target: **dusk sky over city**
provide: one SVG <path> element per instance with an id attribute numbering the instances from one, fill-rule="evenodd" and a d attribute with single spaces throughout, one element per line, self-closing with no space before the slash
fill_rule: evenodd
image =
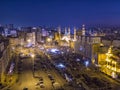
<path id="1" fill-rule="evenodd" d="M 118 0 L 78 0 L 0 0 L 0 12 L 1 10 L 0 17 L 0 23 L 3 24 L 7 24 L 12 23 L 18 26 L 21 25 L 19 26 L 40 25 L 52 25 L 59 26 L 57 25 L 66 26 L 79 26 L 82 24 L 90 25 L 99 24 L 115 25 L 119 25 L 120 23 L 120 1 Z"/>

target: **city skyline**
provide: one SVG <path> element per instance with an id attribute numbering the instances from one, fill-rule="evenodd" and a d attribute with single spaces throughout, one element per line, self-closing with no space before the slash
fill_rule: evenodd
<path id="1" fill-rule="evenodd" d="M 0 36 L 0 90 L 119 90 L 120 88 L 120 4 L 119 6 L 120 1 L 116 0 L 69 0 L 0 0 Z"/>
<path id="2" fill-rule="evenodd" d="M 5 0 L 1 0 L 0 7 L 1 14 L 0 17 L 0 24 L 7 24 L 12 23 L 16 25 L 17 26 L 31 26 L 29 25 L 36 26 L 41 25 L 56 26 L 60 26 L 58 25 L 65 26 L 79 26 L 83 24 L 90 25 L 100 24 L 115 25 L 119 25 L 120 21 L 120 7 L 119 5 L 120 1 L 116 0 L 109 0 L 111 1 L 105 0 L 98 1 L 94 0 L 72 0 L 56 0 L 58 1 L 53 0 L 49 1 L 51 0 L 30 0 L 23 1 L 25 0 L 10 0 L 12 1 Z"/>

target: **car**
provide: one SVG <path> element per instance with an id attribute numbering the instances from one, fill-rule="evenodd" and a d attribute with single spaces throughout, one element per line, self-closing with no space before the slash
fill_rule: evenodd
<path id="1" fill-rule="evenodd" d="M 54 80 L 54 77 L 50 74 L 48 74 L 48 76 L 50 80 Z"/>
<path id="2" fill-rule="evenodd" d="M 44 88 L 45 87 L 43 83 L 41 83 L 39 84 L 41 88 Z"/>
<path id="3" fill-rule="evenodd" d="M 36 82 L 36 86 L 44 84 L 43 83 L 43 81 L 41 81 L 37 83 Z"/>
<path id="4" fill-rule="evenodd" d="M 41 77 L 39 77 L 39 81 L 43 81 L 43 78 Z"/>
<path id="5" fill-rule="evenodd" d="M 28 90 L 28 88 L 23 88 L 23 90 Z"/>
<path id="6" fill-rule="evenodd" d="M 51 81 L 55 81 L 55 80 L 52 76 L 50 79 Z"/>
<path id="7" fill-rule="evenodd" d="M 54 84 L 55 82 L 55 80 L 51 80 L 51 83 Z"/>
<path id="8" fill-rule="evenodd" d="M 39 83 L 36 83 L 36 87 L 37 86 L 41 83 L 37 82 Z"/>
<path id="9" fill-rule="evenodd" d="M 56 81 L 53 85 L 55 89 L 59 89 L 61 87 L 59 83 L 57 82 Z"/>
<path id="10" fill-rule="evenodd" d="M 49 79 L 52 75 L 50 74 L 48 74 Z"/>
<path id="11" fill-rule="evenodd" d="M 77 83 L 78 87 L 82 87 L 82 83 L 78 82 Z"/>
<path id="12" fill-rule="evenodd" d="M 40 81 L 39 84 L 43 84 L 43 81 Z"/>

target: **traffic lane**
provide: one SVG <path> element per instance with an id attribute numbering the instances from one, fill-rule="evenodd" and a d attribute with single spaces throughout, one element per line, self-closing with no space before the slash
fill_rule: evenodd
<path id="1" fill-rule="evenodd" d="M 32 70 L 33 66 L 33 63 L 31 58 L 27 58 L 29 59 L 24 59 L 23 62 L 23 66 L 22 64 L 23 68 L 22 74 L 20 74 L 20 78 L 22 79 L 20 79 L 22 84 L 20 84 L 24 87 L 27 87 L 31 89 L 35 89 L 35 86 L 36 80 L 37 79 L 33 78 L 33 68 Z"/>
<path id="2" fill-rule="evenodd" d="M 38 79 L 43 78 L 43 80 L 44 88 L 40 88 L 46 90 L 48 90 L 53 89 L 52 84 L 47 75 L 46 72 L 45 72 L 41 70 L 37 70 L 36 72 L 35 70 L 35 76 L 38 81 L 37 83 L 39 83 L 40 80 Z M 38 87 L 38 86 L 37 85 L 37 87 Z"/>
<path id="3" fill-rule="evenodd" d="M 42 57 L 42 60 L 38 59 L 34 61 L 38 63 L 35 63 L 35 68 L 36 66 L 35 71 L 35 73 L 38 72 L 37 74 L 39 75 L 36 77 L 42 76 L 40 75 L 45 76 L 46 76 L 45 73 L 46 75 L 46 71 L 47 69 L 46 64 L 43 59 Z M 44 73 L 44 75 L 43 75 L 39 73 Z M 48 79 L 47 81 L 49 81 Z"/>
<path id="4" fill-rule="evenodd" d="M 56 80 L 55 81 L 57 80 L 58 83 L 60 83 L 61 87 L 65 85 L 63 84 L 66 84 L 66 80 L 62 77 L 56 68 L 51 64 L 49 60 L 46 59 L 45 62 L 46 60 L 47 67 L 46 65 L 47 71 L 48 73 L 52 73 Z M 49 61 L 49 62 L 48 63 L 48 61 Z M 49 70 L 49 68 L 50 68 L 50 69 Z"/>
<path id="5" fill-rule="evenodd" d="M 60 57 L 64 58 L 62 59 L 63 63 L 65 60 L 66 64 L 67 62 L 65 59 L 66 56 L 63 57 L 63 55 L 58 56 L 60 55 L 51 54 L 50 55 L 52 58 L 51 59 L 53 63 L 56 59 L 56 62 L 59 57 Z M 66 55 L 67 55 L 67 54 L 66 53 Z M 69 58 L 69 57 L 68 56 L 68 58 Z M 71 72 L 71 71 L 70 70 L 70 72 Z"/>
<path id="6" fill-rule="evenodd" d="M 45 82 L 45 88 L 48 89 L 53 88 L 50 81 L 47 77 L 48 77 L 46 71 L 49 69 L 47 68 L 48 66 L 45 60 L 46 58 L 43 54 L 43 57 L 39 59 L 40 58 L 35 58 L 35 68 L 36 66 L 35 71 L 35 77 L 43 77 L 44 81 L 48 81 L 46 82 L 48 83 Z M 49 68 L 50 68 L 50 67 L 49 66 Z M 38 70 L 38 68 L 39 68 L 39 69 Z"/>
<path id="7" fill-rule="evenodd" d="M 54 78 L 56 82 L 58 82 L 60 84 L 60 86 L 63 86 L 65 81 L 63 78 L 63 77 L 61 77 L 61 75 L 59 75 L 59 73 L 54 69 L 54 67 L 51 67 L 51 65 L 49 63 L 46 63 L 44 62 L 44 64 L 41 64 L 39 67 L 41 67 L 41 65 L 43 65 L 43 66 L 46 65 L 46 69 L 42 67 L 42 68 L 40 68 L 40 70 L 39 71 L 41 70 L 41 71 L 44 71 L 48 75 L 48 74 L 51 74 Z M 49 68 L 51 68 L 49 69 Z M 43 62 L 43 61 L 42 61 Z M 47 73 L 46 72 L 47 72 Z"/>
<path id="8" fill-rule="evenodd" d="M 19 78 L 18 82 L 14 85 L 12 85 L 14 86 L 10 88 L 13 90 L 21 90 L 25 87 L 30 88 L 28 89 L 34 90 L 35 88 L 36 79 L 33 78 L 33 73 L 31 67 L 32 67 L 32 63 L 31 59 L 23 59 L 22 66 L 22 70 L 20 75 L 19 73 Z"/>
<path id="9" fill-rule="evenodd" d="M 56 58 L 56 56 L 52 55 L 52 59 L 51 59 L 54 63 L 55 59 L 57 60 L 59 57 Z M 65 61 L 63 58 L 63 63 Z M 62 57 L 64 56 L 59 56 Z M 54 57 L 54 61 L 53 59 Z M 58 55 L 57 54 L 57 56 L 58 56 Z M 66 62 L 67 64 L 67 61 Z M 71 72 L 71 71 L 70 70 L 70 72 Z"/>
<path id="10" fill-rule="evenodd" d="M 54 83 L 58 83 L 60 87 L 64 87 L 64 85 L 68 83 L 66 81 L 57 71 L 53 70 L 48 70 L 46 71 L 45 72 L 45 73 L 47 77 L 50 81 L 53 86 Z M 52 76 L 52 79 L 48 77 L 50 76 L 48 75 Z"/>
<path id="11" fill-rule="evenodd" d="M 45 82 L 45 88 L 49 88 L 49 89 L 54 87 L 52 85 L 53 83 L 52 84 L 53 80 L 55 84 L 55 82 L 59 83 L 59 86 L 63 87 L 63 86 L 66 82 L 65 81 L 59 74 L 54 71 L 50 70 L 51 71 L 38 70 L 36 71 L 35 72 L 35 77 L 39 77 L 37 78 L 42 77 L 43 77 L 43 78 Z M 50 74 L 53 78 L 52 81 L 49 77 Z M 47 83 L 46 84 L 46 82 L 47 82 Z"/>

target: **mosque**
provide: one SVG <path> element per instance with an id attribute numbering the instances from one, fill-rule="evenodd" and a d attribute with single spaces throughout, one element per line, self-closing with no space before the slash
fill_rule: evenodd
<path id="1" fill-rule="evenodd" d="M 58 31 L 56 35 L 55 34 L 55 39 L 58 43 L 60 46 L 67 46 L 73 48 L 75 47 L 75 44 L 77 40 L 77 30 L 74 26 L 74 34 L 71 34 L 70 26 L 69 28 L 66 28 L 65 26 L 64 31 L 64 35 L 62 32 L 60 27 L 58 27 Z M 85 24 L 84 26 L 83 24 L 82 28 L 81 32 L 82 30 L 82 35 L 85 35 Z"/>

